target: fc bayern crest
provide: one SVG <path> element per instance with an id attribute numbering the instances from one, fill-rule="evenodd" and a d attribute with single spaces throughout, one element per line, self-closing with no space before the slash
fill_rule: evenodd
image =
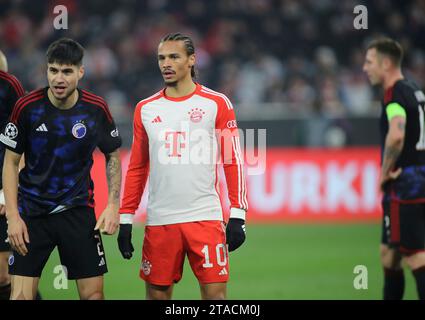
<path id="1" fill-rule="evenodd" d="M 74 137 L 79 139 L 83 138 L 86 134 L 87 130 L 86 126 L 82 123 L 79 122 L 74 125 L 72 129 L 72 133 Z"/>
<path id="2" fill-rule="evenodd" d="M 142 264 L 141 268 L 143 272 L 145 275 L 149 275 L 151 271 L 152 264 L 147 260 L 143 260 L 142 263 Z"/>
<path id="3" fill-rule="evenodd" d="M 194 108 L 188 113 L 190 116 L 190 120 L 195 123 L 197 123 L 201 121 L 205 112 L 200 108 Z"/>

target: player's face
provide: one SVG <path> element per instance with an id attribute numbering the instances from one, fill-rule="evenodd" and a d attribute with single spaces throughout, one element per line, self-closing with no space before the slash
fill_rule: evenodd
<path id="1" fill-rule="evenodd" d="M 84 69 L 83 66 L 57 64 L 57 63 L 48 64 L 47 76 L 50 89 L 56 99 L 61 100 L 66 100 L 75 90 L 77 88 L 78 82 L 82 77 L 84 73 Z"/>
<path id="2" fill-rule="evenodd" d="M 367 73 L 369 80 L 373 86 L 374 85 L 381 84 L 382 82 L 384 69 L 383 71 L 382 59 L 378 54 L 375 48 L 370 48 L 372 49 L 367 50 L 365 61 L 363 67 L 363 71 Z"/>
<path id="3" fill-rule="evenodd" d="M 184 42 L 182 41 L 167 41 L 159 44 L 158 50 L 158 61 L 159 67 L 163 77 L 164 81 L 167 86 L 175 86 L 180 81 L 189 77 L 191 78 L 191 68 L 195 62 L 195 56 L 193 55 L 188 56 L 185 49 Z"/>

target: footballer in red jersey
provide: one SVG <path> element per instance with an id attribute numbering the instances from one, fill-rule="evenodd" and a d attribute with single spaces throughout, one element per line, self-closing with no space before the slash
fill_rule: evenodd
<path id="1" fill-rule="evenodd" d="M 229 252 L 236 249 L 245 241 L 245 214 L 248 207 L 246 185 L 238 130 L 232 103 L 226 96 L 194 82 L 195 51 L 192 40 L 187 36 L 178 33 L 165 36 L 158 46 L 158 64 L 165 83 L 165 88 L 152 96 L 139 102 L 134 112 L 133 142 L 121 208 L 120 231 L 118 239 L 119 248 L 124 258 L 131 258 L 133 250 L 131 239 L 132 218 L 137 208 L 149 176 L 149 196 L 140 274 L 146 283 L 147 299 L 171 299 L 173 287 L 182 277 L 184 261 L 187 255 L 192 270 L 199 281 L 202 299 L 226 299 L 226 282 L 229 277 Z M 229 222 L 225 224 L 218 188 L 218 158 L 223 165 L 231 205 Z"/>

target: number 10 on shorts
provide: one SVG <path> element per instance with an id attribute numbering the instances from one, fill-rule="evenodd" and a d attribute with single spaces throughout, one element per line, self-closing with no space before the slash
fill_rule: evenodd
<path id="1" fill-rule="evenodd" d="M 217 264 L 222 267 L 227 265 L 227 261 L 226 246 L 223 244 L 217 244 L 215 248 L 215 252 L 217 259 Z M 209 268 L 213 267 L 213 265 L 210 260 L 210 250 L 208 245 L 204 245 L 203 249 L 200 251 L 204 254 L 205 262 L 203 265 L 204 268 Z"/>

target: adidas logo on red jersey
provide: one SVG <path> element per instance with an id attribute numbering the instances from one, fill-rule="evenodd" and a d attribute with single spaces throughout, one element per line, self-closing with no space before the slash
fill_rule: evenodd
<path id="1" fill-rule="evenodd" d="M 227 268 L 223 268 L 219 273 L 219 275 L 227 275 L 228 273 L 226 269 Z"/>
<path id="2" fill-rule="evenodd" d="M 159 117 L 161 116 L 158 116 L 154 118 L 151 122 L 152 123 L 158 123 L 162 122 L 161 118 Z"/>

